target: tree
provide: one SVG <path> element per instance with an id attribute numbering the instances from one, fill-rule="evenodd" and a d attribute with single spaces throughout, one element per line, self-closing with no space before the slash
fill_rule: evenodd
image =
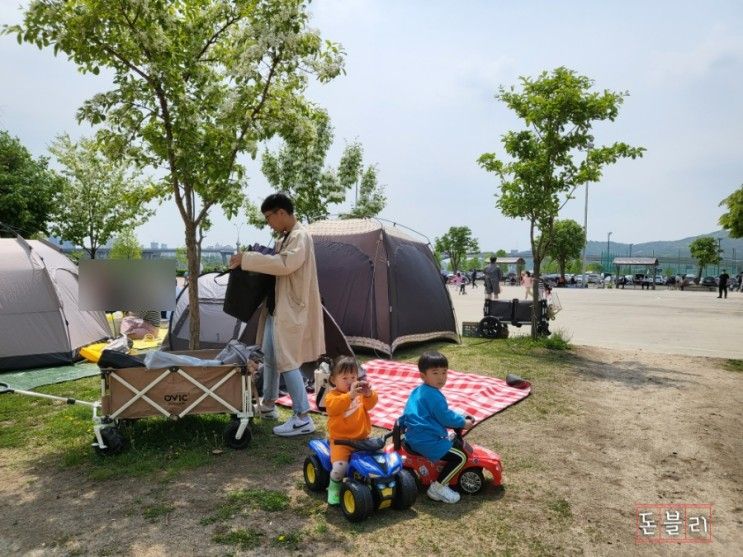
<path id="1" fill-rule="evenodd" d="M 310 109 L 303 95 L 311 76 L 325 83 L 343 71 L 343 53 L 338 45 L 322 40 L 317 32 L 308 28 L 309 13 L 303 0 L 141 0 L 129 2 L 104 0 L 34 0 L 26 10 L 22 25 L 4 27 L 6 33 L 16 33 L 18 40 L 64 52 L 82 73 L 97 73 L 104 67 L 113 74 L 114 89 L 88 99 L 78 112 L 78 119 L 100 127 L 97 135 L 112 156 L 159 171 L 159 196 L 173 198 L 183 221 L 190 276 L 198 276 L 200 257 L 197 237 L 210 210 L 218 204 L 231 219 L 243 203 L 246 169 L 239 157 L 247 153 L 255 158 L 258 144 L 278 134 L 287 139 L 306 132 L 305 120 Z M 198 348 L 200 321 L 198 311 L 190 319 L 190 348 Z M 191 307 L 198 306 L 198 285 L 195 280 L 188 293 Z"/>
<path id="2" fill-rule="evenodd" d="M 289 140 L 276 154 L 266 149 L 262 161 L 262 170 L 269 183 L 275 190 L 285 192 L 292 197 L 295 207 L 295 215 L 300 221 L 311 222 L 327 218 L 329 214 L 328 206 L 344 202 L 347 187 L 340 183 L 334 170 L 325 166 L 325 158 L 333 140 L 333 131 L 326 111 L 318 110 L 312 116 L 312 133 L 307 136 Z M 251 224 L 263 227 L 263 217 L 256 208 L 255 212 L 249 209 L 248 216 L 252 215 Z"/>
<path id="3" fill-rule="evenodd" d="M 698 263 L 697 283 L 700 279 L 704 268 L 708 265 L 713 265 L 717 264 L 721 261 L 719 245 L 716 239 L 711 237 L 701 237 L 692 241 L 689 247 L 691 255 Z"/>
<path id="4" fill-rule="evenodd" d="M 553 259 L 557 263 L 560 275 L 564 279 L 566 268 L 569 262 L 576 259 L 581 256 L 581 252 L 586 241 L 586 236 L 583 227 L 573 220 L 567 219 L 565 220 L 555 220 L 553 224 L 552 239 L 546 250 L 546 255 Z"/>
<path id="5" fill-rule="evenodd" d="M 346 189 L 355 188 L 354 205 L 350 212 L 341 217 L 346 218 L 368 218 L 376 216 L 384 209 L 387 200 L 384 194 L 384 187 L 378 184 L 377 175 L 378 171 L 376 165 L 370 165 L 364 168 L 363 161 L 363 146 L 358 142 L 354 142 L 346 146 L 338 167 L 338 178 L 340 182 Z"/>
<path id="6" fill-rule="evenodd" d="M 641 157 L 644 150 L 618 141 L 611 145 L 594 147 L 593 124 L 598 121 L 615 120 L 626 93 L 606 90 L 602 92 L 591 91 L 594 81 L 561 66 L 550 73 L 544 72 L 537 78 L 521 77 L 521 90 L 500 87 L 496 98 L 502 101 L 524 121 L 526 129 L 507 132 L 502 138 L 504 151 L 511 158 L 508 162 L 499 158 L 495 153 L 485 153 L 477 159 L 481 167 L 496 174 L 500 181 L 500 191 L 495 204 L 505 216 L 529 220 L 530 225 L 530 238 L 534 267 L 533 295 L 537 301 L 540 266 L 552 242 L 554 222 L 563 206 L 573 195 L 578 186 L 600 180 L 603 167 L 625 157 Z M 532 336 L 537 337 L 537 304 L 534 304 L 532 319 Z M 576 154 L 585 152 L 583 159 L 576 162 Z"/>
<path id="7" fill-rule="evenodd" d="M 141 247 L 132 229 L 124 229 L 116 238 L 114 241 L 109 254 L 109 259 L 141 259 Z"/>
<path id="8" fill-rule="evenodd" d="M 503 257 L 507 257 L 507 252 L 503 249 L 498 249 L 495 254 L 496 260 Z M 508 271 L 508 265 L 506 264 L 499 264 L 500 269 L 503 275 L 504 277 Z"/>
<path id="9" fill-rule="evenodd" d="M 47 232 L 47 224 L 53 204 L 54 193 L 61 185 L 62 181 L 60 177 L 48 168 L 48 160 L 43 158 L 34 159 L 18 138 L 11 137 L 7 131 L 0 130 L 0 237 L 13 237 L 16 233 L 28 237 L 40 232 Z"/>
<path id="10" fill-rule="evenodd" d="M 743 185 L 720 203 L 720 206 L 726 205 L 728 211 L 720 217 L 719 222 L 729 233 L 730 237 L 735 238 L 739 238 L 743 237 Z"/>
<path id="11" fill-rule="evenodd" d="M 52 233 L 83 248 L 91 259 L 95 259 L 97 250 L 116 234 L 144 223 L 154 212 L 144 207 L 153 192 L 138 181 L 138 176 L 128 171 L 128 166 L 120 161 L 111 161 L 105 157 L 99 145 L 95 140 L 83 138 L 76 144 L 66 135 L 62 135 L 50 146 L 50 151 L 63 167 L 61 174 L 65 179 L 55 199 L 55 206 L 51 213 L 53 223 L 51 229 Z"/>
<path id="12" fill-rule="evenodd" d="M 450 227 L 447 233 L 440 238 L 435 238 L 435 249 L 442 257 L 450 259 L 450 267 L 452 271 L 462 270 L 461 265 L 467 253 L 479 252 L 479 248 L 478 241 L 472 237 L 472 233 L 469 227 L 464 226 L 462 227 Z"/>

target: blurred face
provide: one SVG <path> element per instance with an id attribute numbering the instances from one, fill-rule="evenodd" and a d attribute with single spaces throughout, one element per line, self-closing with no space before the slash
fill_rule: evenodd
<path id="1" fill-rule="evenodd" d="M 447 368 L 443 367 L 433 367 L 420 374 L 424 383 L 435 388 L 440 389 L 447 383 Z"/>
<path id="2" fill-rule="evenodd" d="M 358 373 L 354 370 L 344 370 L 339 373 L 333 376 L 332 380 L 335 385 L 336 389 L 342 392 L 346 392 L 350 391 L 352 384 L 358 380 Z"/>

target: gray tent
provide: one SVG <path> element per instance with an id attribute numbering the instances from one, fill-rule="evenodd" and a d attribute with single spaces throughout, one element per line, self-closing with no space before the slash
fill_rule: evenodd
<path id="1" fill-rule="evenodd" d="M 229 340 L 236 338 L 247 344 L 254 344 L 258 322 L 258 310 L 247 324 L 225 313 L 223 307 L 229 274 L 221 275 L 217 273 L 207 273 L 199 276 L 200 338 L 200 349 L 223 348 Z M 189 342 L 190 312 L 187 286 L 179 293 L 169 324 L 168 345 L 170 350 L 187 350 Z M 339 328 L 329 313 L 324 308 L 324 324 L 327 355 L 333 358 L 342 355 L 352 356 L 353 352 Z"/>
<path id="2" fill-rule="evenodd" d="M 374 219 L 321 220 L 311 224 L 309 229 L 314 241 L 321 295 L 324 305 L 336 321 L 351 345 L 373 349 L 391 355 L 400 344 L 440 339 L 459 341 L 451 298 L 442 280 L 432 252 L 427 243 L 412 238 L 395 226 L 385 225 Z"/>
<path id="3" fill-rule="evenodd" d="M 69 364 L 79 359 L 78 352 L 81 347 L 108 338 L 111 334 L 104 312 L 100 311 L 82 311 L 78 309 L 78 267 L 54 246 L 46 242 L 33 240 L 27 241 L 18 237 L 14 239 L 0 239 L 0 370 L 22 369 Z"/>

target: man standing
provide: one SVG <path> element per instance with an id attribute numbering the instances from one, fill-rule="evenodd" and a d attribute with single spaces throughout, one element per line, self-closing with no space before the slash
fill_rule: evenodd
<path id="1" fill-rule="evenodd" d="M 261 211 L 270 227 L 283 237 L 277 241 L 276 255 L 266 255 L 256 252 L 244 252 L 233 255 L 230 260 L 230 268 L 240 267 L 244 270 L 276 275 L 275 292 L 269 295 L 260 313 L 256 343 L 261 344 L 264 354 L 263 397 L 258 406 L 262 417 L 276 418 L 278 414 L 274 405 L 279 393 L 279 373 L 283 376 L 292 401 L 293 415 L 286 423 L 274 427 L 274 433 L 283 437 L 312 433 L 316 428 L 308 414 L 310 407 L 300 367 L 303 363 L 317 360 L 325 351 L 323 316 L 319 290 L 313 241 L 305 227 L 296 220 L 292 200 L 281 192 L 267 196 L 261 206 Z"/>
<path id="2" fill-rule="evenodd" d="M 718 290 L 719 293 L 718 298 L 722 298 L 724 291 L 724 297 L 727 298 L 727 285 L 730 277 L 724 268 L 722 273 L 719 277 Z"/>
<path id="3" fill-rule="evenodd" d="M 501 272 L 500 268 L 496 263 L 496 257 L 492 256 L 490 259 L 490 264 L 484 269 L 485 297 L 486 300 L 497 300 L 500 290 Z"/>

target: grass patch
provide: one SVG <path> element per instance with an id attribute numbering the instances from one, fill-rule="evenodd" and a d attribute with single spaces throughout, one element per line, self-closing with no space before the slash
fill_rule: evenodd
<path id="1" fill-rule="evenodd" d="M 262 489 L 242 489 L 228 493 L 226 502 L 217 509 L 215 513 L 201 520 L 201 525 L 206 525 L 229 520 L 251 508 L 256 508 L 266 512 L 280 512 L 285 510 L 289 507 L 290 501 L 289 497 L 283 493 L 278 491 Z"/>
<path id="2" fill-rule="evenodd" d="M 566 520 L 572 518 L 572 513 L 570 505 L 568 501 L 562 498 L 557 498 L 549 501 L 547 505 L 550 510 L 556 514 L 562 519 Z"/>
<path id="3" fill-rule="evenodd" d="M 162 504 L 155 504 L 157 505 L 152 505 L 145 508 L 142 514 L 145 519 L 151 522 L 155 522 L 171 513 L 174 509 L 174 507 L 170 505 Z"/>
<path id="4" fill-rule="evenodd" d="M 298 532 L 290 532 L 288 533 L 283 533 L 279 535 L 272 540 L 272 544 L 275 546 L 293 550 L 299 549 L 301 542 L 301 534 Z"/>
<path id="5" fill-rule="evenodd" d="M 727 359 L 723 364 L 723 368 L 735 372 L 743 372 L 743 360 L 739 359 Z"/>
<path id="6" fill-rule="evenodd" d="M 214 535 L 212 539 L 216 543 L 228 545 L 235 545 L 242 549 L 246 550 L 256 548 L 261 542 L 263 535 L 263 533 L 257 530 L 250 528 L 252 529 L 242 529 L 230 530 L 226 532 L 219 532 Z"/>

